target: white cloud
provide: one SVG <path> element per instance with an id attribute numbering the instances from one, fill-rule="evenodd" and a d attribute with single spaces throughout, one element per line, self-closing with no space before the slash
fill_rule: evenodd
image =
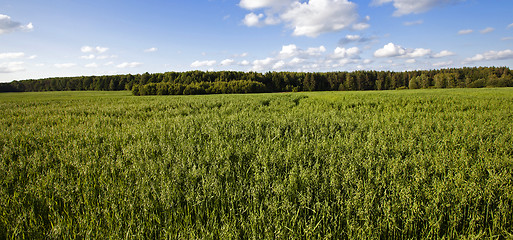
<path id="1" fill-rule="evenodd" d="M 82 47 L 81 48 L 81 52 L 86 53 L 98 53 L 100 54 L 105 52 L 109 50 L 109 48 L 97 46 L 98 47 L 84 46 Z"/>
<path id="2" fill-rule="evenodd" d="M 6 15 L 0 14 L 0 35 L 16 31 L 29 31 L 34 29 L 33 24 L 31 23 L 24 25 L 18 22 L 12 21 L 10 16 Z"/>
<path id="3" fill-rule="evenodd" d="M 216 61 L 214 60 L 208 60 L 204 61 L 197 61 L 193 62 L 190 66 L 196 68 L 205 67 L 209 66 L 208 67 L 212 66 L 216 64 Z"/>
<path id="4" fill-rule="evenodd" d="M 299 48 L 294 44 L 288 44 L 290 45 L 286 45 L 282 46 L 282 49 L 279 54 L 280 58 L 288 58 L 298 56 L 302 58 L 305 58 L 309 56 L 319 56 L 323 53 L 326 52 L 326 48 L 322 45 L 318 47 L 311 47 L 306 50 L 304 50 Z"/>
<path id="5" fill-rule="evenodd" d="M 101 54 L 102 53 L 106 52 L 109 48 L 104 47 L 100 47 L 98 45 L 95 49 L 97 52 Z"/>
<path id="6" fill-rule="evenodd" d="M 96 63 L 89 63 L 91 64 L 86 64 L 85 67 L 88 68 L 97 68 L 99 65 Z"/>
<path id="7" fill-rule="evenodd" d="M 74 63 L 64 63 L 60 64 L 54 64 L 55 67 L 60 68 L 70 68 L 76 66 L 76 64 Z"/>
<path id="8" fill-rule="evenodd" d="M 253 61 L 253 65 L 252 70 L 257 71 L 261 71 L 265 69 L 268 69 L 277 61 L 273 58 L 268 57 L 268 58 Z"/>
<path id="9" fill-rule="evenodd" d="M 364 30 L 370 27 L 370 24 L 366 23 L 362 23 L 364 22 L 360 23 L 353 24 L 352 29 L 355 30 L 359 31 Z"/>
<path id="10" fill-rule="evenodd" d="M 405 49 L 398 45 L 396 45 L 392 43 L 388 43 L 388 44 L 384 46 L 384 47 L 375 51 L 374 56 L 377 57 L 392 57 L 404 55 L 406 54 L 406 49 Z"/>
<path id="11" fill-rule="evenodd" d="M 361 36 L 357 35 L 346 35 L 346 36 L 345 38 L 349 41 L 357 41 L 361 40 Z"/>
<path id="12" fill-rule="evenodd" d="M 143 65 L 141 64 L 143 63 L 137 62 L 126 62 L 116 65 L 117 68 L 135 68 Z"/>
<path id="13" fill-rule="evenodd" d="M 389 43 L 382 48 L 375 51 L 374 56 L 377 57 L 400 57 L 417 58 L 421 57 L 428 56 L 433 52 L 429 49 L 420 48 L 412 49 L 407 49 L 400 46 L 392 43 Z"/>
<path id="14" fill-rule="evenodd" d="M 32 60 L 37 58 L 37 55 L 33 55 L 27 58 L 30 59 Z"/>
<path id="15" fill-rule="evenodd" d="M 339 31 L 348 28 L 358 20 L 358 15 L 356 10 L 357 6 L 356 4 L 345 0 L 312 0 L 303 3 L 299 2 L 293 3 L 292 7 L 282 14 L 281 18 L 286 21 L 291 28 L 293 28 L 293 35 L 302 36 L 316 37 L 322 33 Z"/>
<path id="16" fill-rule="evenodd" d="M 277 62 L 273 65 L 273 67 L 271 68 L 276 69 L 281 69 L 286 65 L 284 61 L 282 60 L 281 60 Z"/>
<path id="17" fill-rule="evenodd" d="M 469 34 L 474 32 L 474 30 L 470 29 L 466 29 L 458 31 L 459 36 L 460 35 L 464 35 Z"/>
<path id="18" fill-rule="evenodd" d="M 305 59 L 297 58 L 298 57 L 292 59 L 292 61 L 291 59 L 289 63 L 294 65 L 299 64 L 305 62 Z"/>
<path id="19" fill-rule="evenodd" d="M 239 6 L 246 9 L 254 11 L 254 10 L 263 9 L 265 13 L 258 13 L 252 12 L 246 15 L 243 22 L 246 26 L 260 26 L 277 24 L 283 21 L 289 28 L 293 29 L 293 35 L 315 37 L 323 33 L 332 32 L 336 32 L 345 29 L 363 30 L 370 26 L 367 22 L 370 18 L 368 17 L 360 23 L 358 20 L 357 5 L 347 0 L 310 0 L 306 1 L 294 0 L 241 0 Z"/>
<path id="20" fill-rule="evenodd" d="M 411 64 L 416 63 L 416 59 L 409 59 L 404 62 L 409 63 Z"/>
<path id="21" fill-rule="evenodd" d="M 321 46 L 317 48 L 312 47 L 307 49 L 305 52 L 307 55 L 314 56 L 318 56 L 325 52 L 326 52 L 326 48 L 323 46 Z"/>
<path id="22" fill-rule="evenodd" d="M 444 50 L 439 53 L 433 55 L 434 58 L 440 58 L 450 56 L 452 56 L 456 54 L 447 50 Z"/>
<path id="23" fill-rule="evenodd" d="M 9 62 L 5 63 L 0 63 L 0 73 L 11 73 L 15 72 L 24 71 L 25 70 L 24 65 L 23 67 L 24 62 Z"/>
<path id="24" fill-rule="evenodd" d="M 239 4 L 240 7 L 250 10 L 253 10 L 261 8 L 280 8 L 288 5 L 294 1 L 292 0 L 241 0 Z"/>
<path id="25" fill-rule="evenodd" d="M 360 53 L 360 49 L 358 47 L 354 47 L 346 49 L 346 48 L 337 47 L 334 51 L 332 58 L 358 58 Z"/>
<path id="26" fill-rule="evenodd" d="M 502 41 L 506 41 L 513 40 L 513 37 L 505 37 L 501 38 Z"/>
<path id="27" fill-rule="evenodd" d="M 508 25 L 507 28 L 512 28 L 513 27 L 513 23 L 512 23 Z"/>
<path id="28" fill-rule="evenodd" d="M 483 34 L 489 33 L 494 31 L 495 29 L 491 27 L 488 27 L 484 29 L 479 32 Z"/>
<path id="29" fill-rule="evenodd" d="M 232 59 L 226 59 L 220 62 L 222 63 L 219 63 L 223 66 L 225 66 L 232 65 L 235 61 Z"/>
<path id="30" fill-rule="evenodd" d="M 418 21 L 404 22 L 403 25 L 407 26 L 411 26 L 423 24 L 424 23 L 423 20 L 416 20 Z"/>
<path id="31" fill-rule="evenodd" d="M 25 53 L 21 52 L 10 52 L 8 53 L 0 53 L 0 60 L 5 59 L 10 59 L 21 58 L 25 56 Z"/>
<path id="32" fill-rule="evenodd" d="M 286 45 L 282 46 L 282 50 L 280 51 L 280 55 L 284 56 L 285 57 L 291 57 L 296 55 L 299 54 L 299 51 L 296 45 L 294 44 L 288 44 L 290 45 Z"/>
<path id="33" fill-rule="evenodd" d="M 156 52 L 158 49 L 154 47 L 146 49 L 143 51 L 147 53 L 152 52 Z"/>
<path id="34" fill-rule="evenodd" d="M 372 5 L 378 6 L 387 3 L 392 3 L 396 10 L 393 15 L 398 16 L 406 15 L 414 13 L 416 14 L 428 11 L 429 10 L 438 6 L 442 6 L 450 4 L 453 4 L 465 1 L 466 0 L 373 0 Z"/>
<path id="35" fill-rule="evenodd" d="M 258 15 L 252 12 L 252 13 L 247 14 L 244 19 L 243 22 L 246 26 L 252 27 L 257 26 L 261 26 L 260 19 L 264 17 L 264 16 L 262 13 Z"/>
<path id="36" fill-rule="evenodd" d="M 240 62 L 239 65 L 246 66 L 250 64 L 250 62 L 246 60 L 244 60 Z"/>
<path id="37" fill-rule="evenodd" d="M 430 55 L 432 51 L 429 49 L 419 48 L 417 48 L 407 54 L 407 57 L 414 58 L 422 57 Z"/>
<path id="38" fill-rule="evenodd" d="M 496 60 L 513 59 L 513 51 L 509 49 L 501 51 L 490 51 L 480 54 L 476 54 L 475 56 L 466 59 L 466 62 L 486 61 Z"/>

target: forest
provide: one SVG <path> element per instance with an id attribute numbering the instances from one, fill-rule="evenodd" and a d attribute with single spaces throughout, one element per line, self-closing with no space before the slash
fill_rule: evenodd
<path id="1" fill-rule="evenodd" d="M 8 83 L 0 83 L 0 92 L 27 92 L 50 91 L 80 91 L 84 90 L 105 91 L 130 90 L 136 95 L 187 95 L 221 93 L 279 92 L 312 91 L 338 91 L 410 89 L 433 88 L 471 88 L 494 87 L 513 87 L 513 71 L 507 67 L 475 67 L 471 68 L 460 68 L 398 72 L 384 71 L 325 72 L 269 72 L 265 73 L 232 71 L 222 71 L 212 72 L 196 71 L 178 72 L 131 74 L 122 75 L 65 77 L 15 81 Z"/>

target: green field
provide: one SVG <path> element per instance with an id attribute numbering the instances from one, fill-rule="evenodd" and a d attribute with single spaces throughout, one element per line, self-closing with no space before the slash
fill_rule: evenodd
<path id="1" fill-rule="evenodd" d="M 463 89 L 362 92 L 330 92 L 187 96 L 132 96 L 130 92 L 70 92 L 0 93 L 0 238 L 57 239 L 79 238 L 106 239 L 285 239 L 439 238 L 513 238 L 513 88 L 497 89 Z"/>

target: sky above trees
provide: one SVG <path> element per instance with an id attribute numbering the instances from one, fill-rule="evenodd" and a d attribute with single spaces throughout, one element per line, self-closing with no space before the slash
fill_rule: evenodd
<path id="1" fill-rule="evenodd" d="M 0 4 L 0 82 L 36 78 L 71 76 L 198 70 L 208 71 L 229 70 L 266 72 L 271 71 L 306 71 L 311 72 L 373 70 L 387 70 L 398 71 L 480 66 L 513 66 L 513 0 L 366 0 L 196 0 L 192 1 L 158 0 L 91 0 L 87 1 L 51 0 L 2 0 Z"/>

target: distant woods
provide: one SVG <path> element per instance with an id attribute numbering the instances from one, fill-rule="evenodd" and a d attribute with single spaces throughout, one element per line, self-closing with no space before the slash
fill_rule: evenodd
<path id="1" fill-rule="evenodd" d="M 318 73 L 292 72 L 269 72 L 265 73 L 229 71 L 209 72 L 198 71 L 133 74 L 122 75 L 66 77 L 31 80 L 15 81 L 8 83 L 0 83 L 0 92 L 64 91 L 76 91 L 89 90 L 104 91 L 131 90 L 134 95 L 184 95 L 236 93 L 281 92 L 304 91 L 339 91 L 408 89 L 431 88 L 471 88 L 494 87 L 513 87 L 513 71 L 506 67 L 477 67 L 472 68 L 466 68 L 401 72 L 379 71 L 334 72 Z"/>

